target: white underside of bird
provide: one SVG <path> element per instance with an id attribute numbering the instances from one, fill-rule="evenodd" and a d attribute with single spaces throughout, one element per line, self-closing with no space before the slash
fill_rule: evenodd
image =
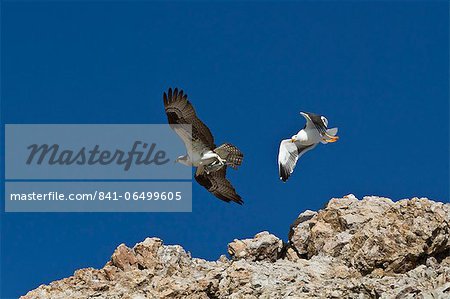
<path id="1" fill-rule="evenodd" d="M 286 181 L 292 173 L 299 158 L 308 151 L 316 147 L 319 142 L 325 144 L 335 142 L 338 140 L 337 134 L 338 130 L 337 128 L 328 129 L 328 120 L 323 116 L 321 116 L 310 113 L 301 112 L 300 114 L 307 120 L 305 127 L 289 139 L 282 140 L 280 144 L 278 159 L 280 179 Z"/>
<path id="2" fill-rule="evenodd" d="M 198 144 L 192 143 L 192 147 L 188 150 L 188 154 L 183 156 L 179 156 L 175 161 L 188 166 L 199 167 L 204 168 L 207 173 L 219 170 L 221 168 L 227 164 L 225 159 L 222 159 L 218 154 L 211 150 L 203 147 L 205 146 Z"/>

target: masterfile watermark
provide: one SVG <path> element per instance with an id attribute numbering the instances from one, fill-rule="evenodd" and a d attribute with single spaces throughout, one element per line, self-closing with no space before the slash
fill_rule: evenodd
<path id="1" fill-rule="evenodd" d="M 14 201 L 19 200 L 64 200 L 64 194 L 50 191 L 50 192 L 42 194 L 43 193 L 38 193 L 34 192 L 30 193 L 11 193 L 9 196 L 8 200 Z M 89 199 L 89 195 L 87 198 Z"/>
<path id="2" fill-rule="evenodd" d="M 6 182 L 5 189 L 5 212 L 12 212 L 190 212 L 192 208 L 192 182 L 129 182 L 125 181 L 117 182 L 33 182 Z"/>
<path id="3" fill-rule="evenodd" d="M 186 154 L 189 150 L 170 125 L 16 125 L 6 124 L 5 132 L 5 212 L 190 212 L 192 208 L 192 169 L 174 162 L 178 156 Z M 183 125 L 184 132 L 189 132 L 190 127 Z"/>
<path id="4" fill-rule="evenodd" d="M 16 125 L 6 124 L 5 129 L 5 179 L 156 179 L 192 179 L 192 170 L 178 163 L 173 163 L 177 157 L 186 153 L 186 146 L 169 125 L 160 124 L 144 125 Z"/>
<path id="5" fill-rule="evenodd" d="M 53 165 L 57 164 L 62 165 L 70 165 L 75 163 L 78 165 L 93 165 L 97 164 L 106 165 L 113 163 L 123 166 L 125 171 L 128 171 L 133 163 L 137 165 L 151 165 L 149 164 L 162 165 L 168 163 L 170 159 L 166 158 L 166 152 L 163 150 L 155 150 L 157 143 L 148 144 L 141 141 L 135 141 L 130 151 L 126 151 L 119 149 L 113 151 L 100 149 L 100 145 L 95 145 L 93 149 L 87 150 L 85 146 L 78 150 L 64 149 L 61 150 L 58 144 L 48 145 L 50 144 L 33 144 L 27 147 L 31 152 L 25 164 L 29 165 L 33 163 L 39 165 L 46 163 Z"/>
<path id="6" fill-rule="evenodd" d="M 30 193 L 9 193 L 9 201 L 63 201 L 67 200 L 72 201 L 82 201 L 86 200 L 90 201 L 97 200 L 103 201 L 104 200 L 110 201 L 125 200 L 151 200 L 155 201 L 159 200 L 164 201 L 169 201 L 173 200 L 178 201 L 182 199 L 182 191 L 177 191 L 161 192 L 155 191 L 139 192 L 137 191 L 133 192 L 127 191 L 122 194 L 116 191 L 100 191 L 96 190 L 92 193 L 64 193 L 51 191 L 46 193 L 37 193 L 34 191 Z"/>

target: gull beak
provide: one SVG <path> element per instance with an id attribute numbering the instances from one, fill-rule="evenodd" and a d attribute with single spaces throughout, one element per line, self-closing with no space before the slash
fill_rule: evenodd
<path id="1" fill-rule="evenodd" d="M 297 140 L 295 138 L 291 138 L 291 142 L 293 143 Z"/>
<path id="2" fill-rule="evenodd" d="M 330 136 L 330 139 L 325 141 L 328 141 L 326 142 L 332 143 L 336 142 L 339 138 L 338 136 Z"/>

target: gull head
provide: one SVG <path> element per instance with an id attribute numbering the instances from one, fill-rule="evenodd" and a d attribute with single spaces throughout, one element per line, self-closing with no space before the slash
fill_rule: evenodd
<path id="1" fill-rule="evenodd" d="M 297 135 L 293 135 L 291 138 L 291 142 L 293 142 L 297 141 L 298 137 Z"/>

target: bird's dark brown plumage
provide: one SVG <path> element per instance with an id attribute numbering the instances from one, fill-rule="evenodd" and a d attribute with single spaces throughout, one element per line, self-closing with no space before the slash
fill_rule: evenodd
<path id="1" fill-rule="evenodd" d="M 168 92 L 163 94 L 164 105 L 169 124 L 185 143 L 187 148 L 192 148 L 193 144 L 204 150 L 210 150 L 215 152 L 223 159 L 227 161 L 227 165 L 236 169 L 242 163 L 243 155 L 238 148 L 228 142 L 216 148 L 213 135 L 207 126 L 198 118 L 192 105 L 183 91 L 176 88 L 172 91 L 170 87 Z M 224 166 L 216 171 L 208 173 L 205 172 L 202 167 L 198 167 L 195 176 L 197 182 L 218 198 L 227 202 L 233 201 L 239 204 L 244 202 L 236 192 L 234 188 L 226 178 L 226 170 L 227 166 Z"/>
<path id="2" fill-rule="evenodd" d="M 208 147 L 212 149 L 216 147 L 214 143 L 214 138 L 208 127 L 198 118 L 192 105 L 188 99 L 186 94 L 184 94 L 182 90 L 174 89 L 173 94 L 171 88 L 169 88 L 168 93 L 163 95 L 164 101 L 165 111 L 170 125 L 179 125 L 188 124 L 192 126 L 191 130 L 192 139 L 195 140 L 199 139 Z"/>
<path id="3" fill-rule="evenodd" d="M 239 204 L 243 204 L 243 200 L 241 198 L 236 192 L 234 188 L 230 182 L 226 178 L 226 165 L 224 167 L 214 172 L 208 174 L 198 169 L 195 175 L 195 178 L 198 183 L 204 187 L 218 198 L 227 202 L 233 201 Z"/>

